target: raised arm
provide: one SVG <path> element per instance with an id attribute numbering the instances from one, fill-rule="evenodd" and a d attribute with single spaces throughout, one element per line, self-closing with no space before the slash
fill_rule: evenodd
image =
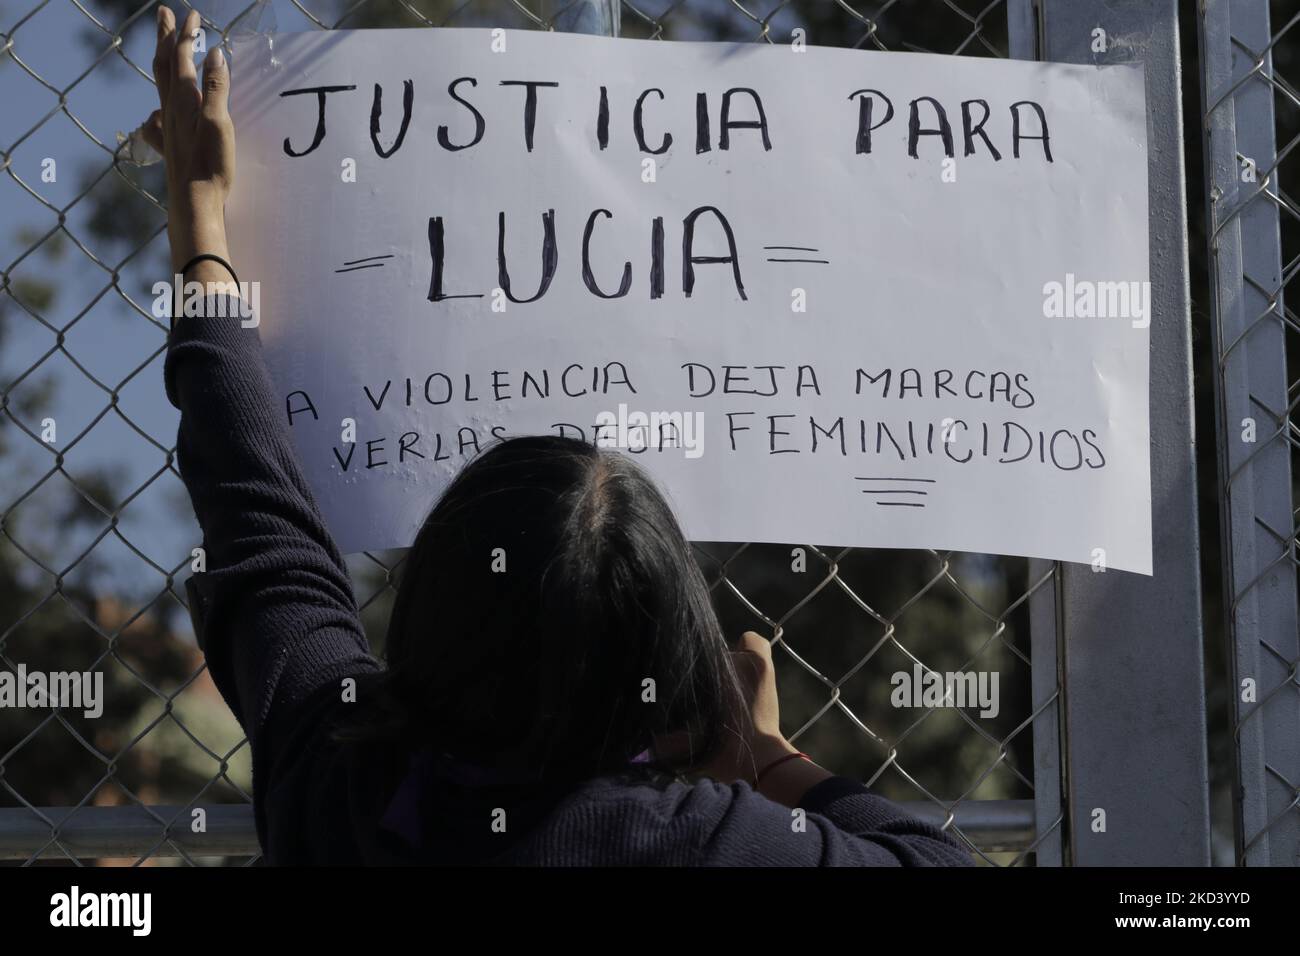
<path id="1" fill-rule="evenodd" d="M 243 327 L 235 295 L 209 295 L 203 315 L 176 317 L 163 370 L 168 399 L 182 412 L 177 444 L 179 467 L 204 536 L 206 568 L 199 591 L 205 600 L 200 638 L 213 678 L 249 737 L 258 789 L 272 784 L 276 762 L 298 727 L 299 706 L 330 683 L 378 669 L 362 630 L 346 567 L 320 516 L 294 452 L 285 420 L 278 414 L 256 327 Z M 234 177 L 234 128 L 226 108 L 230 74 L 217 47 L 208 54 L 200 92 L 191 50 L 200 17 L 192 10 L 178 36 L 172 12 L 160 6 L 155 71 L 162 107 L 145 126 L 148 139 L 165 156 L 173 273 L 179 273 L 194 256 L 207 253 L 228 261 L 223 208 Z M 186 271 L 185 279 L 218 290 L 232 281 L 222 264 L 205 259 Z"/>

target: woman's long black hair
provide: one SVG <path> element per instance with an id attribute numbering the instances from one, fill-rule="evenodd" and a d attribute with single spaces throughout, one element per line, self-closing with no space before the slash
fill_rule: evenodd
<path id="1" fill-rule="evenodd" d="M 625 769 L 635 756 L 651 750 L 659 767 L 682 773 L 707 761 L 743 714 L 736 675 L 703 578 L 671 509 L 651 480 L 626 456 L 561 436 L 508 439 L 484 451 L 457 475 L 426 519 L 405 562 L 387 637 L 387 672 L 361 694 L 370 701 L 344 737 L 399 740 L 410 746 L 429 745 L 466 762 L 526 769 L 548 779 L 577 779 Z M 673 748 L 654 746 L 671 735 Z"/>

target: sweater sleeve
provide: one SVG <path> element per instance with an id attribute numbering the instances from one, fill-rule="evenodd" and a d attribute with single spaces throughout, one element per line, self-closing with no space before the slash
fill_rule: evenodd
<path id="1" fill-rule="evenodd" d="M 699 811 L 707 820 L 708 837 L 703 852 L 704 862 L 725 865 L 765 865 L 847 867 L 890 867 L 973 866 L 969 850 L 942 829 L 912 816 L 892 802 L 869 792 L 860 782 L 836 775 L 815 785 L 804 796 L 798 808 L 791 809 L 767 799 L 742 782 L 726 787 L 710 782 L 713 793 L 693 795 L 681 810 L 692 814 Z"/>
<path id="2" fill-rule="evenodd" d="M 837 776 L 823 781 L 810 789 L 801 802 L 809 814 L 817 814 L 830 821 L 843 839 L 827 840 L 825 865 L 859 865 L 863 854 L 880 850 L 890 855 L 902 866 L 973 866 L 969 851 L 955 838 L 938 827 L 912 816 L 890 800 L 871 794 L 859 781 Z"/>
<path id="3" fill-rule="evenodd" d="M 278 411 L 255 324 L 243 327 L 238 309 L 247 307 L 233 296 L 208 296 L 203 317 L 176 317 L 163 367 L 167 399 L 181 411 L 177 445 L 179 469 L 203 533 L 206 566 L 199 589 L 207 606 L 198 638 L 214 680 L 248 736 L 258 790 L 271 786 L 277 749 L 294 736 L 296 710 L 323 685 L 379 669 L 363 632 L 346 566 L 319 513 L 294 452 L 285 418 Z"/>

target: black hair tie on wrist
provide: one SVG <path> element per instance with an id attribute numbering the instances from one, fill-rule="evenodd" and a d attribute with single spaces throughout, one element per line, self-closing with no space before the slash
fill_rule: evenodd
<path id="1" fill-rule="evenodd" d="M 213 261 L 224 267 L 231 275 L 237 288 L 239 285 L 239 281 L 233 268 L 227 260 L 215 254 L 204 253 L 196 255 L 185 264 L 180 271 L 182 287 L 179 291 L 182 295 L 186 273 L 196 264 L 202 261 Z M 171 327 L 174 328 L 175 315 L 172 318 Z"/>
<path id="2" fill-rule="evenodd" d="M 231 275 L 237 286 L 239 281 L 230 263 L 218 255 L 203 253 L 195 256 L 189 260 L 181 270 L 180 274 L 183 280 L 187 272 L 196 264 L 201 261 L 213 261 L 224 267 Z"/>

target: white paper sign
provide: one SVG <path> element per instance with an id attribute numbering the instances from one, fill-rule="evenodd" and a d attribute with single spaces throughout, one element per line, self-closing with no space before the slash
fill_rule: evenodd
<path id="1" fill-rule="evenodd" d="M 624 446 L 665 486 L 691 538 L 1028 554 L 1151 574 L 1148 394 L 1149 294 L 1144 90 L 1141 67 L 1100 68 L 848 50 L 619 40 L 533 32 L 445 29 L 304 33 L 241 40 L 233 50 L 232 112 L 239 132 L 237 181 L 227 218 L 239 277 L 260 282 L 261 332 L 271 373 L 320 507 L 344 551 L 407 545 L 449 477 L 497 436 L 558 432 Z"/>

